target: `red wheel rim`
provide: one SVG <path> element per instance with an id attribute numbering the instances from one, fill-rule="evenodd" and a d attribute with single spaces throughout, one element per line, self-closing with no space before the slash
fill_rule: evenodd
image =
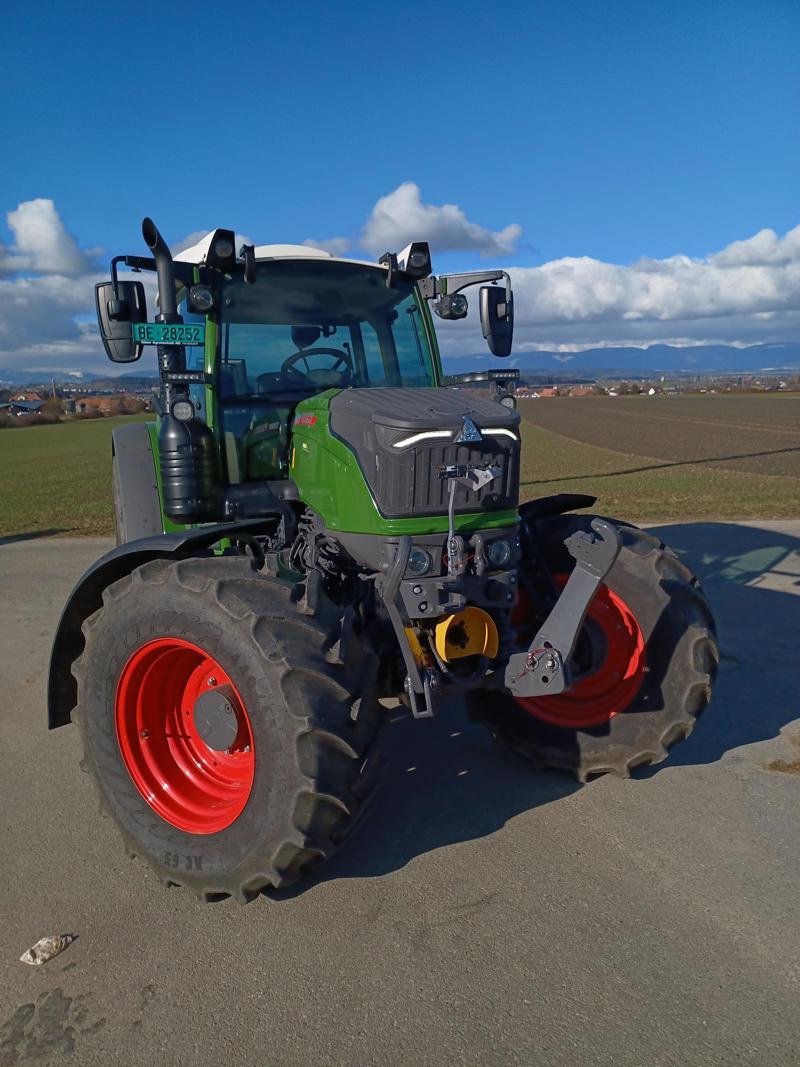
<path id="1" fill-rule="evenodd" d="M 225 829 L 237 819 L 246 805 L 254 781 L 255 759 L 252 727 L 244 703 L 228 675 L 214 658 L 197 646 L 180 638 L 159 638 L 140 647 L 126 663 L 118 683 L 115 704 L 116 732 L 123 761 L 138 791 L 153 810 L 172 826 L 192 834 L 211 834 Z M 194 722 L 194 705 L 200 694 L 215 686 L 227 686 L 236 719 L 236 738 L 225 752 L 210 748 L 202 739 Z"/>
<path id="2" fill-rule="evenodd" d="M 600 585 L 587 611 L 587 635 L 595 647 L 600 644 L 601 661 L 595 665 L 566 692 L 549 697 L 514 698 L 525 711 L 552 725 L 568 728 L 585 728 L 601 725 L 629 707 L 639 691 L 645 672 L 645 640 L 635 616 L 624 600 L 605 585 Z M 519 626 L 530 617 L 530 606 L 524 593 L 520 592 L 511 621 Z M 561 589 L 567 583 L 568 574 L 554 575 L 554 583 Z"/>

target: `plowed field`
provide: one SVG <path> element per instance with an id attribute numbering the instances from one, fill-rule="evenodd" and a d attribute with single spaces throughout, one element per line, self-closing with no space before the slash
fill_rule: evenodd
<path id="1" fill-rule="evenodd" d="M 711 395 L 694 396 L 657 396 L 521 399 L 518 408 L 523 418 L 523 499 L 558 492 L 586 492 L 598 496 L 598 510 L 640 521 L 658 521 L 709 518 L 796 518 L 800 513 L 800 395 Z"/>
<path id="2" fill-rule="evenodd" d="M 695 396 L 653 396 L 520 399 L 519 413 L 534 424 L 581 442 L 666 462 L 683 463 L 759 473 L 800 476 L 800 394 L 708 395 Z"/>

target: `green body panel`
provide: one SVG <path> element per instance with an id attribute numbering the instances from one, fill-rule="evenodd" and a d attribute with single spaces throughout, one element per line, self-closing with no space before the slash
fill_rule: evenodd
<path id="1" fill-rule="evenodd" d="M 204 369 L 209 381 L 213 380 L 217 367 L 218 326 L 215 320 L 209 316 L 206 323 L 204 359 Z M 206 422 L 213 431 L 217 423 L 216 398 L 216 392 L 212 385 L 208 384 L 205 387 L 205 399 Z"/>
<path id="2" fill-rule="evenodd" d="M 329 427 L 329 403 L 339 390 L 329 390 L 303 401 L 297 406 L 292 433 L 290 471 L 304 503 L 321 515 L 329 530 L 391 537 L 395 536 L 448 532 L 448 518 L 447 514 L 396 519 L 385 519 L 379 512 L 354 454 L 346 445 L 331 434 Z M 514 509 L 491 512 L 480 511 L 455 516 L 455 529 L 465 531 L 513 526 L 519 521 L 518 512 Z M 316 417 L 315 423 L 297 424 L 301 415 Z"/>

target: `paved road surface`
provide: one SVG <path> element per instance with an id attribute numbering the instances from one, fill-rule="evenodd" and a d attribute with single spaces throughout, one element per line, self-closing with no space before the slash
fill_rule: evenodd
<path id="1" fill-rule="evenodd" d="M 108 542 L 29 539 L 0 546 L 0 821 L 0 1066 L 33 1060 L 92 1064 L 511 1063 L 797 1063 L 800 1058 L 800 775 L 774 769 L 800 758 L 797 639 L 800 628 L 800 523 L 775 524 L 773 530 L 736 525 L 674 526 L 664 534 L 701 571 L 719 618 L 724 659 L 716 700 L 695 735 L 665 764 L 633 782 L 601 779 L 581 790 L 555 775 L 536 776 L 497 752 L 455 712 L 426 724 L 400 717 L 388 730 L 389 767 L 370 820 L 318 880 L 284 899 L 202 906 L 182 890 L 165 891 L 144 867 L 123 856 L 111 823 L 99 817 L 90 783 L 77 767 L 77 739 L 72 728 L 46 733 L 42 695 L 49 644 L 61 605 L 73 581 Z M 17 963 L 19 954 L 43 934 L 68 931 L 80 936 L 67 952 L 38 970 Z"/>

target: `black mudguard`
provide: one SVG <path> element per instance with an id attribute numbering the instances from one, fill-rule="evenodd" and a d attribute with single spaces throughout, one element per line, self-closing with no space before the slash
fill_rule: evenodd
<path id="1" fill-rule="evenodd" d="M 61 615 L 51 651 L 48 685 L 48 728 L 52 729 L 68 724 L 77 699 L 76 684 L 70 666 L 83 650 L 84 640 L 81 628 L 84 621 L 102 606 L 102 593 L 105 588 L 148 561 L 157 558 L 184 558 L 200 555 L 221 539 L 239 532 L 254 533 L 273 519 L 258 518 L 231 523 L 210 525 L 173 533 L 145 537 L 117 547 L 98 560 L 82 577 L 73 590 Z"/>
<path id="2" fill-rule="evenodd" d="M 152 452 L 150 436 L 147 423 L 134 423 L 115 428 L 112 437 L 112 450 L 119 480 L 115 495 L 115 522 L 118 542 L 126 542 L 159 535 L 163 532 L 162 517 L 156 470 L 156 458 Z"/>
<path id="3" fill-rule="evenodd" d="M 561 493 L 541 498 L 532 499 L 520 505 L 519 510 L 520 518 L 524 520 L 533 520 L 549 516 L 563 514 L 571 511 L 593 506 L 597 500 L 595 496 L 584 494 Z"/>

